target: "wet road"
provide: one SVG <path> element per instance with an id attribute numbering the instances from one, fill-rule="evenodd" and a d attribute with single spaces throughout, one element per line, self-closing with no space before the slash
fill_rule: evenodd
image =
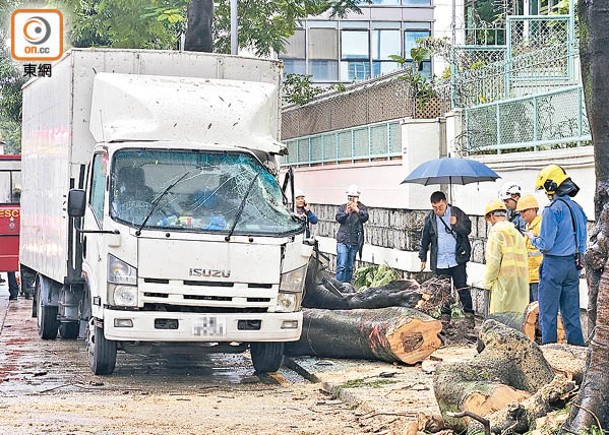
<path id="1" fill-rule="evenodd" d="M 85 389 L 136 390 L 145 391 L 152 388 L 157 393 L 169 393 L 194 391 L 227 385 L 254 384 L 268 384 L 308 382 L 289 369 L 283 367 L 276 375 L 259 377 L 255 376 L 248 354 L 150 355 L 136 355 L 119 351 L 114 375 L 101 377 L 93 375 L 89 370 L 86 351 L 83 340 L 42 340 L 38 338 L 35 319 L 31 318 L 31 302 L 20 297 L 16 302 L 12 301 L 6 317 L 0 338 L 0 348 L 4 349 L 0 358 L 0 395 L 18 395 L 52 390 L 72 391 Z"/>
<path id="2" fill-rule="evenodd" d="M 312 384 L 285 367 L 273 376 L 256 377 L 248 354 L 213 354 L 188 358 L 178 357 L 154 357 L 129 354 L 119 351 L 115 373 L 109 376 L 95 376 L 90 372 L 83 340 L 42 340 L 38 338 L 35 319 L 31 318 L 31 301 L 20 298 L 10 303 L 0 287 L 0 434 L 38 434 L 42 433 L 65 434 L 195 434 L 206 433 L 239 434 L 355 434 L 371 431 L 362 429 L 353 411 L 345 404 L 326 395 L 317 384 Z"/>

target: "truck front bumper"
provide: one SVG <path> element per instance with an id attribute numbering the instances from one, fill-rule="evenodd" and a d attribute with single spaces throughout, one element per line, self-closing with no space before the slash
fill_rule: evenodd
<path id="1" fill-rule="evenodd" d="M 219 313 L 209 314 L 171 312 L 127 311 L 104 309 L 104 334 L 106 339 L 120 341 L 151 341 L 174 342 L 286 342 L 299 340 L 301 333 L 303 316 L 302 312 L 288 313 L 239 313 L 223 314 Z"/>

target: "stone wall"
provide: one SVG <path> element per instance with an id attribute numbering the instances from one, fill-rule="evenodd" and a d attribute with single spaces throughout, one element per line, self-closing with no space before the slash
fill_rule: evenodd
<path id="1" fill-rule="evenodd" d="M 406 251 L 418 252 L 424 219 L 429 210 L 394 209 L 384 208 L 369 208 L 369 221 L 364 225 L 365 235 L 365 243 L 367 244 Z M 317 225 L 312 226 L 312 234 L 316 236 L 334 238 L 340 225 L 335 220 L 337 206 L 331 205 L 312 204 L 311 208 L 318 217 L 319 221 Z M 472 261 L 478 263 L 484 263 L 484 248 L 490 226 L 486 222 L 482 216 L 470 216 L 472 223 L 472 232 L 469 237 L 472 244 Z"/>

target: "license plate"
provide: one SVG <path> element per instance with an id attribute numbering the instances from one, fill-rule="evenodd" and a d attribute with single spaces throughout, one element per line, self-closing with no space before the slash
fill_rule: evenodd
<path id="1" fill-rule="evenodd" d="M 194 322 L 192 329 L 192 334 L 195 336 L 226 336 L 226 323 L 225 319 L 214 316 L 203 316 Z"/>

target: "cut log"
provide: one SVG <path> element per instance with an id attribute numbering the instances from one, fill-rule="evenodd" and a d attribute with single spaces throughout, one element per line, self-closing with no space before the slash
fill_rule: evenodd
<path id="1" fill-rule="evenodd" d="M 438 335 L 442 328 L 441 322 L 417 310 L 401 307 L 390 307 L 381 309 L 363 310 L 333 310 L 303 309 L 304 318 L 302 335 L 299 341 L 285 344 L 285 355 L 311 355 L 330 358 L 374 359 L 389 362 L 402 362 L 409 364 L 420 362 L 440 347 L 441 341 Z"/>
<path id="2" fill-rule="evenodd" d="M 526 336 L 540 344 L 541 342 L 541 329 L 539 321 L 539 302 L 533 302 L 528 305 L 525 311 L 525 318 L 523 323 L 522 330 Z M 566 343 L 566 336 L 560 315 L 559 313 L 557 320 L 557 343 Z"/>
<path id="3" fill-rule="evenodd" d="M 450 426 L 462 431 L 470 423 L 469 419 L 456 419 L 449 416 L 451 412 L 469 411 L 482 417 L 502 409 L 512 402 L 520 402 L 528 398 L 540 388 L 551 381 L 554 375 L 537 344 L 527 338 L 519 331 L 494 320 L 486 320 L 480 329 L 480 339 L 484 347 L 479 355 L 469 361 L 439 365 L 434 375 L 434 392 L 443 417 Z"/>
<path id="4" fill-rule="evenodd" d="M 435 310 L 439 312 L 439 306 L 452 304 L 454 300 L 451 295 L 451 288 L 450 279 L 445 277 L 434 277 L 421 285 L 415 280 L 410 279 L 394 281 L 382 287 L 372 287 L 360 292 L 356 291 L 352 285 L 343 283 L 334 279 L 333 275 L 320 265 L 316 265 L 316 260 L 312 259 L 309 265 L 305 282 L 305 292 L 302 307 L 338 310 L 372 308 L 382 308 L 396 306 L 414 308 L 429 314 Z"/>
<path id="5" fill-rule="evenodd" d="M 539 344 L 541 343 L 541 330 L 539 322 L 539 307 L 538 302 L 533 302 L 527 306 L 524 313 L 514 312 L 492 313 L 487 318 L 492 319 L 523 332 L 528 338 Z M 558 315 L 557 330 L 557 339 L 558 343 L 566 343 L 566 337 L 560 315 Z"/>

